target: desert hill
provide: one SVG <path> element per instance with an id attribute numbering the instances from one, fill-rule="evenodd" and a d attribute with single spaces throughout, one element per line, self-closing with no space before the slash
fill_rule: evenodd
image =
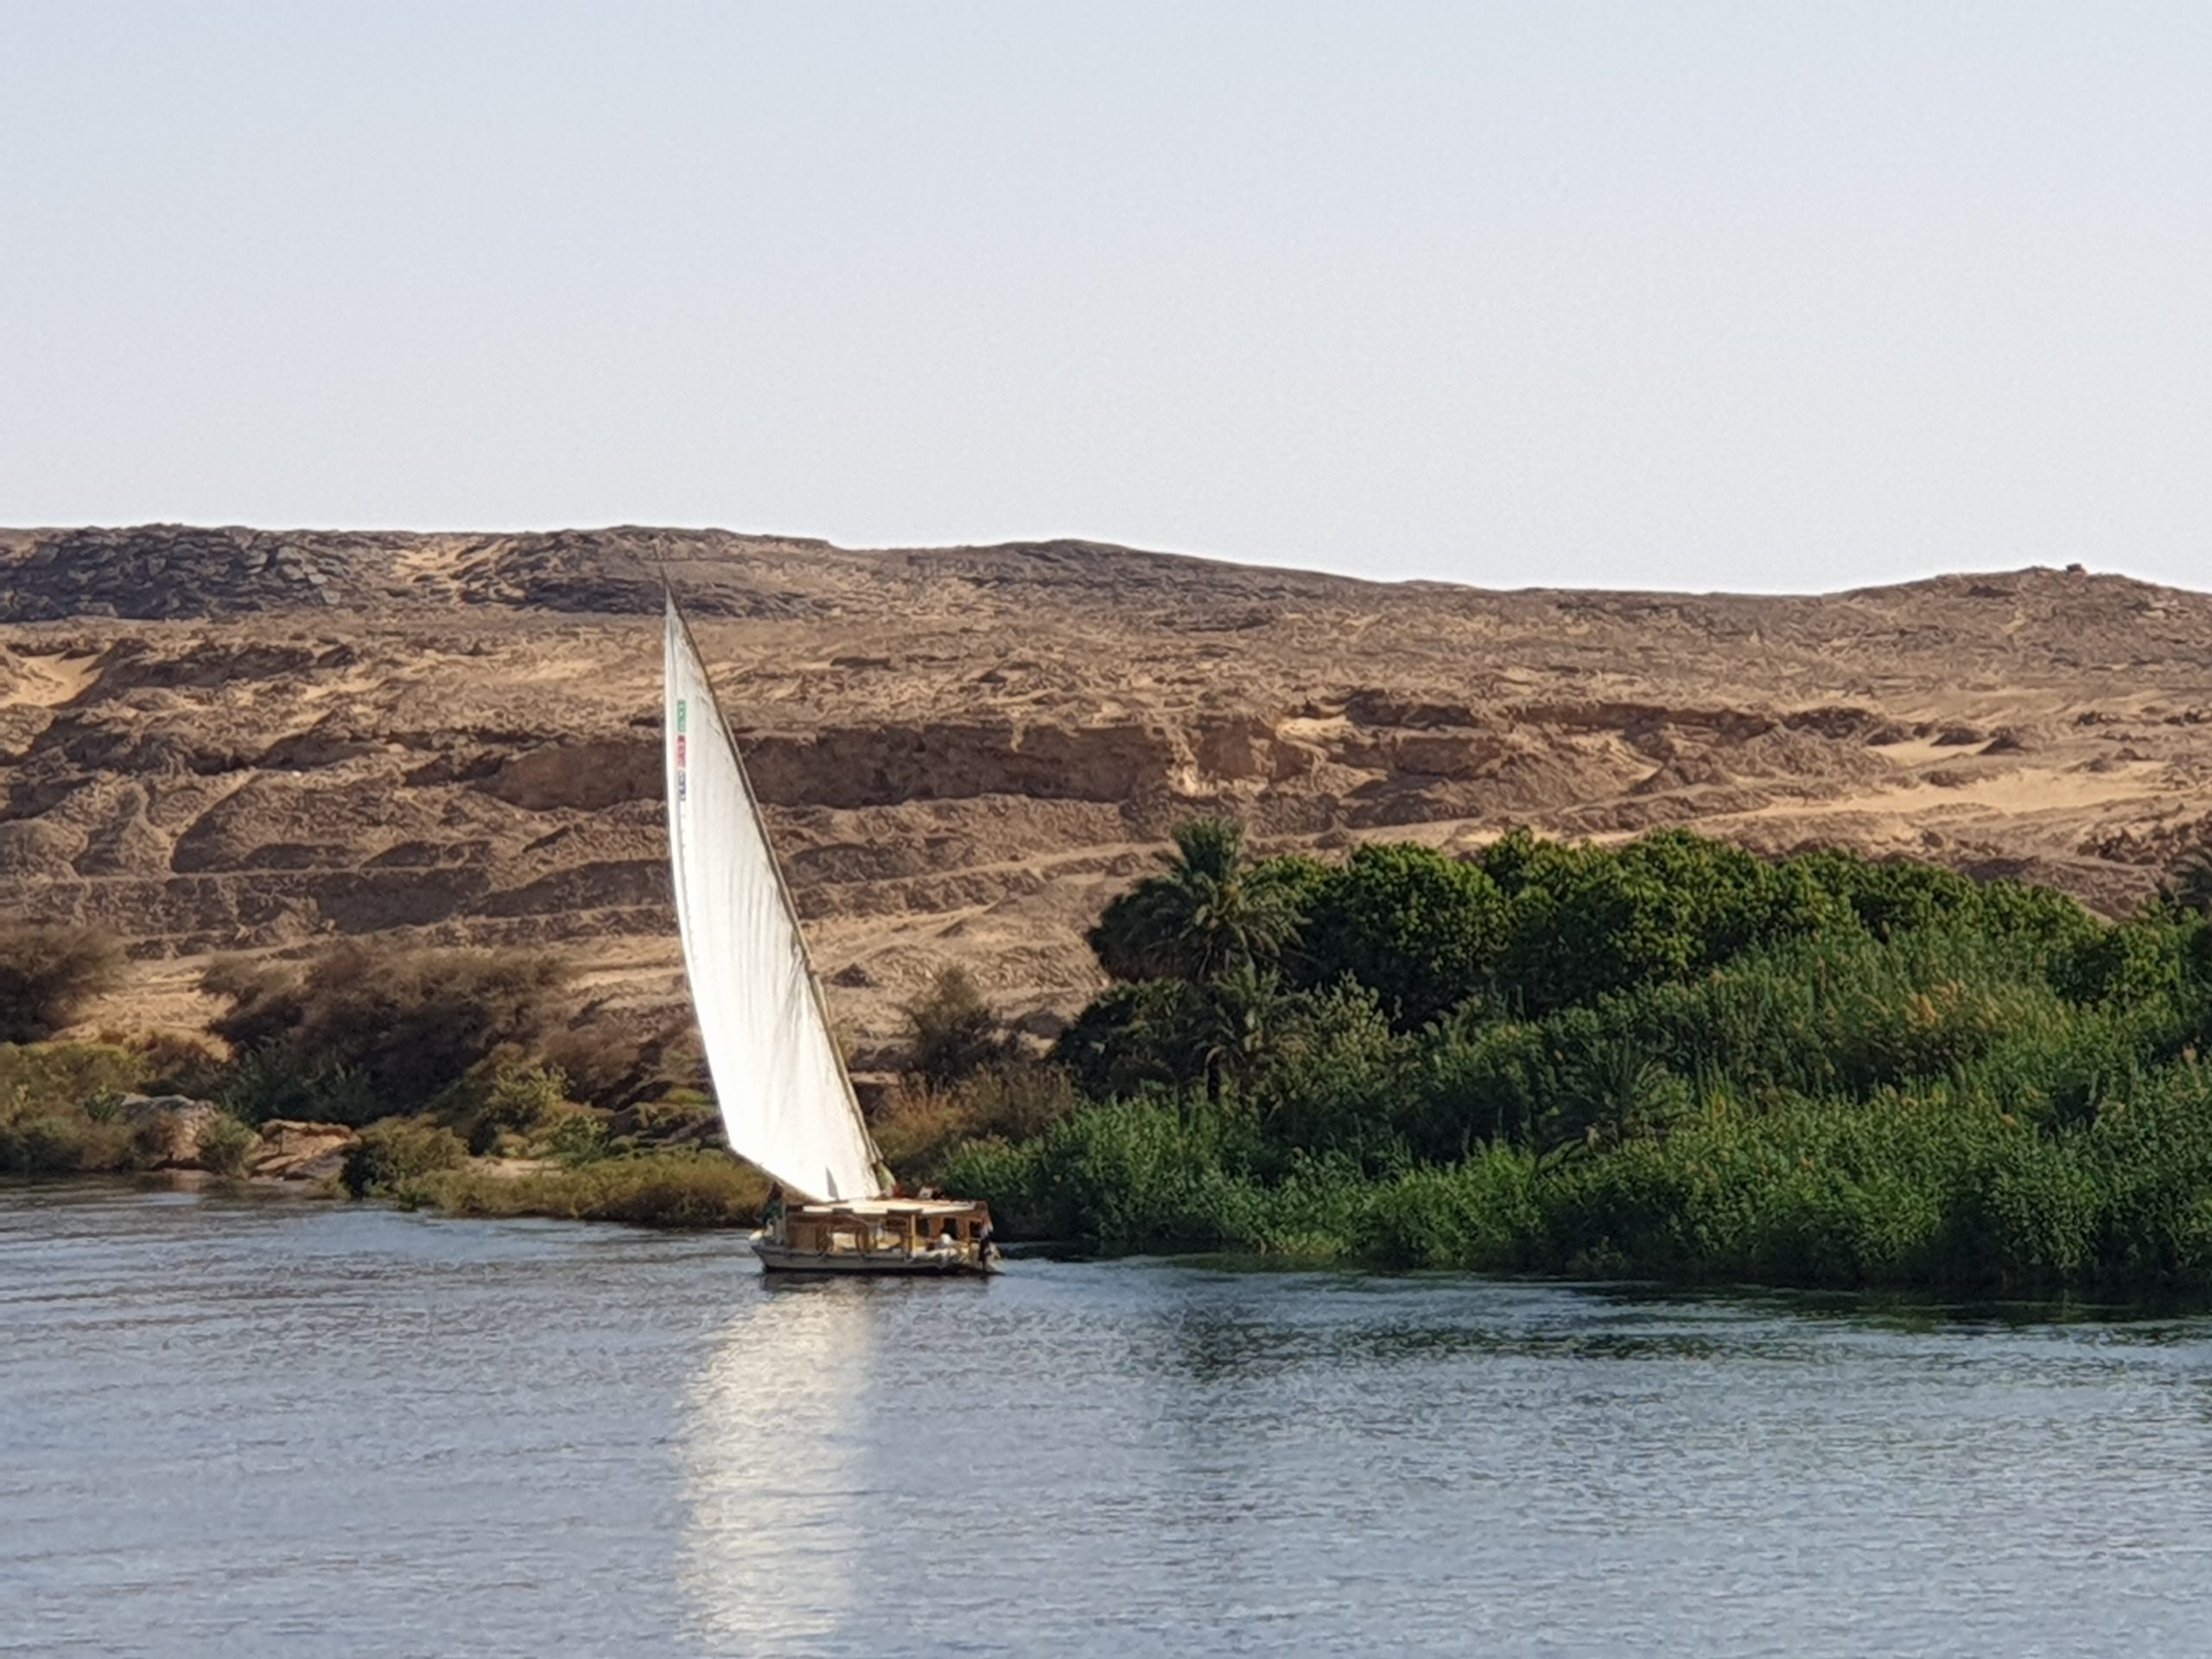
<path id="1" fill-rule="evenodd" d="M 802 539 L 646 529 L 493 537 L 152 528 L 0 532 L 0 911 L 108 925 L 131 940 L 138 981 L 103 1014 L 111 1024 L 191 1019 L 190 983 L 210 952 L 293 950 L 340 932 L 557 946 L 611 1009 L 656 1012 L 680 995 L 658 810 L 659 581 L 684 597 L 777 831 L 838 1015 L 865 1053 L 896 1029 L 898 1006 L 943 962 L 965 962 L 1007 1010 L 1050 1024 L 1096 983 L 1080 932 L 1108 895 L 1151 867 L 1168 827 L 1195 811 L 1234 812 L 1267 847 L 1334 848 L 1381 836 L 1470 847 L 1517 822 L 1576 837 L 1686 825 L 1768 851 L 1833 843 L 2050 882 L 2117 912 L 2212 830 L 2212 597 L 2102 575 L 2031 569 L 1807 598 L 1484 590 L 1234 566 L 1081 543 L 857 552 Z"/>

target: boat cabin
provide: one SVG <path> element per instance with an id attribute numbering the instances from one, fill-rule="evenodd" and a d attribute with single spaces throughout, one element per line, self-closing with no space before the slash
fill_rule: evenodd
<path id="1" fill-rule="evenodd" d="M 888 1198 L 791 1205 L 755 1244 L 764 1263 L 779 1268 L 823 1271 L 989 1272 L 996 1251 L 989 1243 L 990 1217 L 986 1204 L 956 1200 Z"/>

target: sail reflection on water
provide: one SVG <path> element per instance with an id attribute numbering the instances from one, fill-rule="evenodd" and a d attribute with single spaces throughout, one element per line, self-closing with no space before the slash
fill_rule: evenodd
<path id="1" fill-rule="evenodd" d="M 763 1279 L 760 1291 L 724 1324 L 686 1395 L 680 1442 L 682 1490 L 688 1510 L 680 1576 L 696 1633 L 715 1651 L 784 1651 L 832 1635 L 849 1617 L 861 1592 L 855 1569 L 861 1551 L 863 1414 L 879 1308 L 868 1286 L 852 1281 L 785 1282 Z"/>

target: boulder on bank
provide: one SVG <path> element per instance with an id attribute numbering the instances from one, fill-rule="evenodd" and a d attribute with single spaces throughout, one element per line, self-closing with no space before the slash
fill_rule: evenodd
<path id="1" fill-rule="evenodd" d="M 119 1117 L 131 1128 L 133 1139 L 146 1167 L 156 1169 L 197 1169 L 204 1167 L 200 1150 L 203 1134 L 226 1115 L 216 1103 L 179 1095 L 153 1096 L 127 1093 L 118 1103 Z"/>
<path id="2" fill-rule="evenodd" d="M 259 1143 L 247 1153 L 244 1172 L 253 1179 L 313 1182 L 338 1175 L 343 1167 L 347 1152 L 360 1140 L 356 1131 L 338 1124 L 273 1119 L 261 1125 Z"/>
<path id="3" fill-rule="evenodd" d="M 210 1131 L 228 1122 L 228 1115 L 215 1103 L 179 1095 L 159 1096 L 124 1095 L 119 1103 L 119 1116 L 130 1128 L 140 1167 L 158 1170 L 205 1170 L 222 1173 L 240 1173 L 258 1180 L 312 1182 L 339 1174 L 348 1150 L 360 1139 L 354 1130 L 338 1124 L 276 1119 L 262 1124 L 241 1165 L 226 1160 L 212 1166 L 206 1152 Z M 245 1131 L 233 1125 L 228 1133 L 241 1136 Z"/>

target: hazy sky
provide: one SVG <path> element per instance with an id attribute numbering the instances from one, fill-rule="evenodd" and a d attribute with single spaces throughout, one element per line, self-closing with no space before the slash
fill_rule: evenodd
<path id="1" fill-rule="evenodd" d="M 2212 5 L 2031 4 L 111 4 L 0 0 L 0 524 L 202 520 L 280 525 L 496 528 L 642 522 L 807 532 L 861 546 L 1079 536 L 1268 563 L 1481 582 L 1821 589 L 1947 569 L 2074 561 L 2212 588 Z"/>

